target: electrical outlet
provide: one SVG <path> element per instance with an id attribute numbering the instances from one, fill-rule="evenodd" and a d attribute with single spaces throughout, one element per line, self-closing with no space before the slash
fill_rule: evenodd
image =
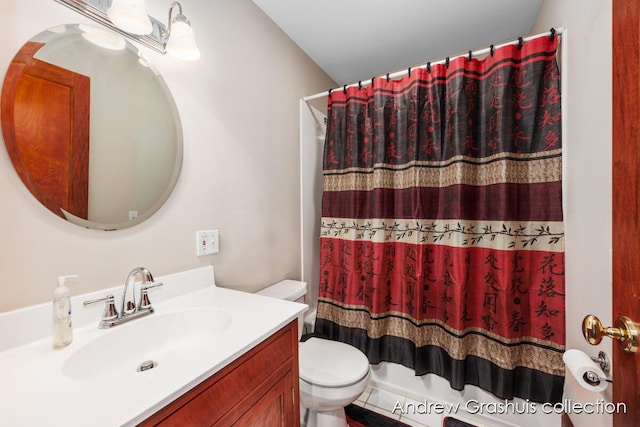
<path id="1" fill-rule="evenodd" d="M 202 256 L 204 255 L 218 253 L 219 251 L 219 235 L 218 230 L 206 230 L 202 231 L 197 231 L 197 250 L 196 252 L 197 256 Z"/>

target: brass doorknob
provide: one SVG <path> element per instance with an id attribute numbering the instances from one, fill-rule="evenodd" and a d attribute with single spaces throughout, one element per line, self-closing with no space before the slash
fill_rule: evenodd
<path id="1" fill-rule="evenodd" d="M 595 345 L 599 344 L 605 335 L 617 341 L 622 349 L 626 352 L 631 353 L 635 353 L 639 350 L 638 341 L 638 330 L 640 326 L 627 317 L 623 316 L 618 317 L 615 323 L 615 327 L 603 327 L 601 321 L 594 315 L 589 314 L 583 320 L 582 325 L 582 329 L 585 340 L 591 345 Z"/>

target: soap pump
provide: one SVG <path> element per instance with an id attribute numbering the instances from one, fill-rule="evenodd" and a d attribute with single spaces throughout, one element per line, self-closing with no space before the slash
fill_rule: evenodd
<path id="1" fill-rule="evenodd" d="M 56 349 L 62 348 L 68 345 L 72 342 L 72 332 L 71 305 L 69 295 L 69 291 L 66 285 L 67 280 L 71 278 L 77 278 L 77 275 L 58 276 L 59 283 L 54 293 L 53 306 L 53 348 Z"/>

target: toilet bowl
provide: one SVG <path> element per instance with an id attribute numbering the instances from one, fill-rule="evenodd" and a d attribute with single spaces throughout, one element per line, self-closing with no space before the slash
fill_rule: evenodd
<path id="1" fill-rule="evenodd" d="M 370 380 L 370 369 L 368 360 L 362 352 L 349 344 L 316 337 L 313 337 L 299 344 L 299 373 L 301 413 L 307 427 L 347 427 L 344 407 L 356 400 L 364 391 Z M 302 303 L 306 293 L 306 283 L 286 279 L 256 293 L 263 295 Z M 298 320 L 300 339 L 303 324 L 312 324 L 315 320 L 301 314 Z"/>
<path id="2" fill-rule="evenodd" d="M 309 410 L 305 413 L 307 427 L 321 427 L 328 426 L 343 427 L 347 426 L 344 407 L 356 400 L 364 391 L 370 380 L 370 370 L 368 360 L 361 351 L 350 345 L 344 343 L 313 337 L 299 345 L 300 398 L 301 406 Z"/>

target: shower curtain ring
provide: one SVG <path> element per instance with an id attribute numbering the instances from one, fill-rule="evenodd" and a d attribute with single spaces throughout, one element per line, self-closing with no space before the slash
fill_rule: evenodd
<path id="1" fill-rule="evenodd" d="M 388 83 L 390 78 L 389 77 L 389 73 L 387 73 L 386 76 L 386 80 Z"/>
<path id="2" fill-rule="evenodd" d="M 360 81 L 358 81 L 358 87 L 360 91 L 362 88 L 362 82 Z"/>
<path id="3" fill-rule="evenodd" d="M 518 49 L 521 49 L 523 45 L 523 39 L 522 37 L 518 37 Z"/>
<path id="4" fill-rule="evenodd" d="M 428 62 L 427 65 L 426 70 L 427 68 L 428 73 L 431 73 L 431 62 Z"/>
<path id="5" fill-rule="evenodd" d="M 450 62 L 450 58 L 448 57 L 446 57 L 446 61 L 445 62 L 447 70 L 449 67 Z"/>
<path id="6" fill-rule="evenodd" d="M 347 90 L 347 85 L 345 84 L 343 88 L 343 92 L 346 96 Z"/>
<path id="7" fill-rule="evenodd" d="M 555 28 L 552 27 L 550 30 L 550 40 L 552 40 L 553 42 L 555 35 L 556 31 Z"/>
<path id="8" fill-rule="evenodd" d="M 473 51 L 469 50 L 468 55 L 468 61 L 471 61 L 472 59 L 472 52 Z"/>
<path id="9" fill-rule="evenodd" d="M 492 45 L 494 44 L 490 45 L 490 56 L 493 57 L 494 55 L 494 45 Z"/>

